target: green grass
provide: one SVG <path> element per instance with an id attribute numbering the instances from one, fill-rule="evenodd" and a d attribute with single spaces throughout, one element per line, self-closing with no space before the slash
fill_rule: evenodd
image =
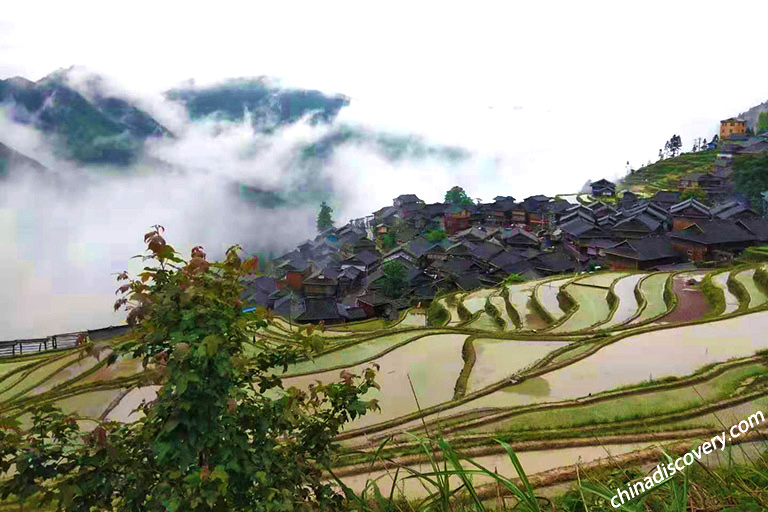
<path id="1" fill-rule="evenodd" d="M 498 424 L 493 424 L 478 430 L 502 432 L 511 432 L 535 429 L 562 429 L 646 418 L 651 419 L 656 416 L 687 410 L 728 398 L 738 388 L 740 383 L 751 377 L 768 375 L 768 367 L 756 363 L 725 371 L 714 378 L 690 387 L 652 392 L 609 400 L 586 406 L 577 406 L 522 414 Z"/>
<path id="2" fill-rule="evenodd" d="M 642 184 L 646 183 L 660 185 L 667 185 L 664 180 L 668 177 L 678 178 L 683 175 L 691 173 L 705 173 L 714 171 L 717 150 L 708 151 L 693 153 L 685 153 L 673 158 L 664 159 L 638 169 L 635 173 L 626 177 L 624 181 L 629 184 Z M 676 186 L 670 186 L 671 189 L 676 189 Z"/>

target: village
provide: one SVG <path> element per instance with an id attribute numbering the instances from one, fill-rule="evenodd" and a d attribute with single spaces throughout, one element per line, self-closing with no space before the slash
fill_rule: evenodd
<path id="1" fill-rule="evenodd" d="M 468 291 L 562 274 L 573 274 L 601 269 L 680 270 L 727 264 L 749 247 L 768 244 L 768 220 L 761 215 L 762 205 L 755 205 L 734 191 L 734 155 L 759 153 L 768 150 L 768 133 L 750 135 L 743 119 L 732 118 L 721 121 L 719 135 L 703 149 L 718 151 L 711 172 L 681 175 L 675 186 L 665 190 L 651 190 L 629 177 L 618 184 L 602 178 L 590 184 L 590 192 L 552 197 L 536 195 L 519 200 L 511 196 L 498 196 L 490 203 L 474 203 L 459 186 L 447 192 L 444 203 L 426 203 L 414 194 L 403 194 L 393 199 L 393 204 L 338 228 L 331 226 L 274 261 L 266 274 L 248 279 L 245 298 L 250 306 L 266 306 L 292 322 L 334 324 L 378 317 L 396 320 L 398 312 L 430 303 L 437 296 L 455 291 Z M 699 198 L 687 192 L 698 190 Z"/>

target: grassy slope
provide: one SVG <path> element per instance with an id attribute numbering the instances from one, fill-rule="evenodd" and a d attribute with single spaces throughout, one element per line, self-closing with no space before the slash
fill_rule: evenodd
<path id="1" fill-rule="evenodd" d="M 623 181 L 628 184 L 647 184 L 662 188 L 677 188 L 669 186 L 673 184 L 667 182 L 667 178 L 676 178 L 689 173 L 706 173 L 714 170 L 717 150 L 694 153 L 685 153 L 673 158 L 661 160 L 639 169 L 633 174 L 626 177 Z"/>

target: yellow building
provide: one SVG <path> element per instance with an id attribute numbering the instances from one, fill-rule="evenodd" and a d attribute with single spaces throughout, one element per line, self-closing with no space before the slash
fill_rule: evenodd
<path id="1" fill-rule="evenodd" d="M 731 136 L 735 134 L 746 134 L 746 124 L 745 120 L 737 118 L 729 118 L 721 121 L 719 137 L 721 140 Z"/>

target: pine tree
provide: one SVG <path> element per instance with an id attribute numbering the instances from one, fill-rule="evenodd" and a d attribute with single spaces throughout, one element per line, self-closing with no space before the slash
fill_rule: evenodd
<path id="1" fill-rule="evenodd" d="M 317 219 L 317 229 L 320 234 L 328 229 L 333 227 L 333 222 L 331 214 L 332 214 L 333 210 L 324 200 L 320 206 L 320 210 Z"/>

